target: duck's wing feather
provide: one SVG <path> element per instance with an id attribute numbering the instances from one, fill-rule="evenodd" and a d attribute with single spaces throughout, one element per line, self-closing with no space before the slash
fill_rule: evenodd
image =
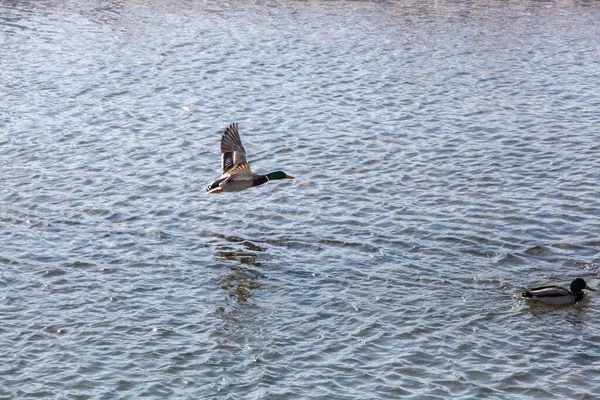
<path id="1" fill-rule="evenodd" d="M 227 172 L 238 164 L 245 163 L 246 159 L 245 149 L 244 148 L 240 138 L 237 123 L 232 123 L 224 132 L 221 139 L 221 146 L 223 173 Z"/>
<path id="2" fill-rule="evenodd" d="M 252 180 L 254 176 L 253 172 L 251 170 L 250 164 L 246 162 L 241 163 L 237 164 L 230 168 L 225 174 L 229 176 L 229 180 Z"/>
<path id="3" fill-rule="evenodd" d="M 567 289 L 563 287 L 559 286 L 541 286 L 543 287 L 538 287 L 530 289 L 522 294 L 526 297 L 532 297 L 534 296 L 538 298 L 547 297 L 555 297 L 568 296 L 572 296 L 572 293 Z"/>

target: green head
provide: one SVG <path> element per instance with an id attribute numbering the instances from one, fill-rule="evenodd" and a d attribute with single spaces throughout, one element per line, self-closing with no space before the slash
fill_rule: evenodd
<path id="1" fill-rule="evenodd" d="M 266 175 L 266 177 L 270 180 L 290 179 L 294 179 L 294 177 L 286 174 L 285 172 L 281 171 L 276 171 Z"/>
<path id="2" fill-rule="evenodd" d="M 577 278 L 571 283 L 570 288 L 570 289 L 572 293 L 576 293 L 580 292 L 584 289 L 595 291 L 591 287 L 587 286 L 585 280 L 581 278 Z"/>

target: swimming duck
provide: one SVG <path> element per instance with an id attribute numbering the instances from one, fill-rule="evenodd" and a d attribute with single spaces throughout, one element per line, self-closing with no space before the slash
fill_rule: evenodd
<path id="1" fill-rule="evenodd" d="M 222 136 L 221 141 L 222 165 L 223 171 L 221 175 L 218 179 L 207 186 L 206 191 L 210 194 L 214 194 L 224 192 L 238 192 L 253 187 L 261 185 L 271 180 L 290 179 L 295 178 L 282 171 L 278 171 L 263 175 L 256 174 L 251 171 L 250 164 L 246 160 L 246 153 L 241 141 L 238 130 L 238 123 L 231 123 Z"/>
<path id="2" fill-rule="evenodd" d="M 521 294 L 523 297 L 527 297 L 534 301 L 539 301 L 547 304 L 556 305 L 569 305 L 574 304 L 583 299 L 585 295 L 582 290 L 585 289 L 595 291 L 595 289 L 590 288 L 582 278 L 577 278 L 570 284 L 570 290 L 560 286 L 544 286 L 531 289 Z"/>

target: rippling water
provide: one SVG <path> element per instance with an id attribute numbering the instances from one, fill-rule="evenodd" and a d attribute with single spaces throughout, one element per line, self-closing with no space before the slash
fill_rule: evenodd
<path id="1" fill-rule="evenodd" d="M 453 2 L 267 1 L 3 1 L 0 5 L 0 361 L 0 398 L 175 398 L 264 399 L 519 398 L 594 399 L 600 397 L 600 294 L 573 307 L 532 307 L 515 296 L 526 287 L 547 283 L 567 284 L 578 275 L 597 288 L 600 281 L 600 135 L 600 3 L 584 1 Z M 297 177 L 240 193 L 207 196 L 203 187 L 219 175 L 219 137 L 230 122 L 237 122 L 254 171 L 266 173 L 280 168 Z"/>

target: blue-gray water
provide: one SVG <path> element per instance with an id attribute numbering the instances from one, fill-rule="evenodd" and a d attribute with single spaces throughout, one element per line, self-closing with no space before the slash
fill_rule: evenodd
<path id="1" fill-rule="evenodd" d="M 593 399 L 600 397 L 600 293 L 571 308 L 532 307 L 516 297 L 526 287 L 548 283 L 566 284 L 579 275 L 595 288 L 600 285 L 600 3 L 592 1 L 373 2 L 367 1 L 3 1 L 0 9 L 0 398 L 113 399 L 426 399 L 470 398 Z M 273 182 L 238 194 L 206 195 L 204 187 L 220 175 L 219 135 L 230 122 L 237 122 L 254 171 L 267 173 L 281 168 L 297 180 Z"/>

